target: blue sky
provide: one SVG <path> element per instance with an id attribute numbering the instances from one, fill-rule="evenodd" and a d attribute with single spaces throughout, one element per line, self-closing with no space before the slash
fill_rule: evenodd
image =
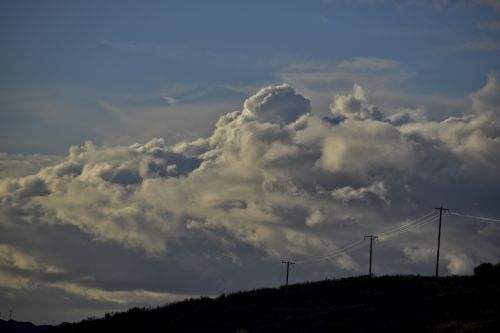
<path id="1" fill-rule="evenodd" d="M 374 274 L 434 274 L 437 218 L 434 208 L 442 204 L 453 212 L 444 216 L 440 274 L 471 274 L 477 264 L 500 259 L 500 175 L 500 0 L 224 1 L 0 1 L 0 313 L 13 309 L 15 319 L 45 323 L 72 321 L 138 306 L 153 306 L 200 295 L 212 296 L 244 289 L 278 286 L 283 280 L 282 260 L 294 260 L 291 283 L 366 274 L 367 264 L 367 234 L 382 235 L 375 244 Z M 353 245 L 348 252 L 338 250 Z"/>
<path id="2" fill-rule="evenodd" d="M 142 120 L 153 122 L 160 120 L 167 122 L 163 130 L 145 128 L 150 136 L 164 136 L 170 143 L 189 136 L 207 135 L 220 114 L 239 107 L 241 100 L 262 86 L 286 81 L 279 74 L 291 66 L 303 64 L 333 66 L 343 61 L 352 61 L 357 57 L 395 61 L 399 66 L 379 75 L 386 76 L 399 69 L 398 80 L 391 90 L 420 97 L 439 95 L 454 98 L 480 88 L 488 74 L 499 70 L 500 41 L 499 14 L 495 2 L 428 1 L 276 1 L 271 2 L 247 1 L 104 1 L 11 1 L 1 3 L 0 64 L 2 95 L 0 99 L 2 125 L 0 150 L 12 153 L 65 153 L 71 144 L 79 144 L 88 139 L 101 143 L 131 143 L 148 139 L 134 132 L 135 118 L 125 125 L 117 118 L 130 108 L 136 114 L 151 106 L 164 107 L 163 115 L 144 113 Z M 190 114 L 164 104 L 164 96 L 189 104 Z M 352 72 L 350 81 L 364 84 L 367 79 Z M 179 120 L 169 126 L 169 111 Z M 338 87 L 321 92 L 330 98 Z M 329 81 L 334 82 L 337 78 L 332 74 Z M 383 80 L 373 76 L 372 81 Z"/>

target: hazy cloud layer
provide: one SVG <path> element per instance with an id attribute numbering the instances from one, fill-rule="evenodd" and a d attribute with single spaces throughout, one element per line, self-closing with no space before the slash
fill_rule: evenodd
<path id="1" fill-rule="evenodd" d="M 0 178 L 5 178 L 9 176 L 14 177 L 20 177 L 33 174 L 39 171 L 43 167 L 57 163 L 63 160 L 64 156 L 48 155 L 33 155 L 11 154 L 0 152 Z"/>
<path id="2" fill-rule="evenodd" d="M 370 102 L 361 86 L 355 84 L 351 93 L 334 95 L 329 117 L 320 117 L 311 107 L 310 100 L 287 85 L 265 87 L 245 101 L 242 110 L 230 112 L 220 117 L 211 136 L 169 146 L 160 138 L 128 146 L 97 146 L 90 142 L 72 147 L 65 159 L 29 175 L 3 172 L 6 177 L 0 180 L 0 299 L 6 304 L 12 299 L 39 297 L 48 289 L 72 296 L 71 306 L 79 316 L 88 309 L 113 309 L 136 304 L 157 304 L 191 294 L 215 294 L 237 289 L 280 284 L 280 259 L 308 260 L 358 240 L 367 234 L 376 234 L 396 227 L 405 221 L 423 215 L 442 203 L 452 210 L 499 217 L 500 209 L 494 200 L 500 196 L 500 84 L 493 74 L 484 87 L 470 96 L 470 109 L 456 111 L 460 116 L 431 121 L 422 110 L 407 109 L 398 114 L 386 114 Z M 500 230 L 498 225 L 446 216 L 442 254 L 443 268 L 450 274 L 469 273 L 478 262 L 498 259 Z M 432 272 L 436 234 L 435 223 L 377 243 L 376 274 L 409 273 L 428 274 Z M 294 267 L 293 281 L 365 273 L 366 253 L 364 248 L 343 256 Z M 368 64 L 383 71 L 398 64 L 380 60 Z M 62 301 L 55 306 L 61 312 L 53 315 L 54 320 L 68 315 L 61 310 L 69 305 Z M 360 59 L 342 66 L 367 66 L 367 61 Z"/>

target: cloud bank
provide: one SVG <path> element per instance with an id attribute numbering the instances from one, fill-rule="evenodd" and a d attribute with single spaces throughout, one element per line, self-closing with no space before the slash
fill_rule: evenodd
<path id="1" fill-rule="evenodd" d="M 242 110 L 227 113 L 218 120 L 211 136 L 168 146 L 161 137 L 128 146 L 96 146 L 91 142 L 71 147 L 66 158 L 31 174 L 21 176 L 14 174 L 0 179 L 0 283 L 6 300 L 8 293 L 41 292 L 47 288 L 78 297 L 81 309 L 89 302 L 105 302 L 107 307 L 122 306 L 129 295 L 131 303 L 175 299 L 175 295 L 218 293 L 241 288 L 279 284 L 280 259 L 302 260 L 316 257 L 358 240 L 365 234 L 377 234 L 426 213 L 442 203 L 453 210 L 500 217 L 500 209 L 494 200 L 500 196 L 500 85 L 496 76 L 492 74 L 483 88 L 470 95 L 470 107 L 459 116 L 436 121 L 417 109 L 389 115 L 370 103 L 362 87 L 355 84 L 351 93 L 334 97 L 327 117 L 316 116 L 309 99 L 285 84 L 263 88 L 244 102 Z M 475 264 L 487 260 L 498 261 L 500 232 L 498 225 L 446 217 L 443 244 L 443 268 L 450 274 L 470 273 Z M 406 273 L 431 274 L 436 235 L 434 224 L 379 244 L 375 270 L 381 274 Z M 318 261 L 304 269 L 296 267 L 297 279 L 312 279 L 365 273 L 366 251 L 358 251 L 329 260 Z"/>

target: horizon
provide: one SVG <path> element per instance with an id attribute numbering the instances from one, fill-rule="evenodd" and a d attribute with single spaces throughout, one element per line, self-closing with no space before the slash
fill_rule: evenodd
<path id="1" fill-rule="evenodd" d="M 26 0 L 0 3 L 0 72 L 0 313 L 12 310 L 16 320 L 45 324 L 69 322 L 139 306 L 157 306 L 187 298 L 282 285 L 286 261 L 290 261 L 290 283 L 363 275 L 369 271 L 369 235 L 380 236 L 373 243 L 373 274 L 378 275 L 411 274 L 435 275 L 439 206 L 451 210 L 443 215 L 439 263 L 439 276 L 468 275 L 482 262 L 500 262 L 500 78 L 500 2 L 495 0 L 455 1 L 439 0 L 411 1 L 345 0 L 252 2 L 236 1 L 188 2 L 80 1 L 73 2 Z"/>

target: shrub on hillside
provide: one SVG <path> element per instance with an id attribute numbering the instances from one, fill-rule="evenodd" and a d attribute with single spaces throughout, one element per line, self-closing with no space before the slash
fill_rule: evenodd
<path id="1" fill-rule="evenodd" d="M 485 278 L 489 278 L 500 277 L 500 262 L 495 265 L 491 263 L 483 263 L 474 268 L 474 275 L 478 277 Z"/>

